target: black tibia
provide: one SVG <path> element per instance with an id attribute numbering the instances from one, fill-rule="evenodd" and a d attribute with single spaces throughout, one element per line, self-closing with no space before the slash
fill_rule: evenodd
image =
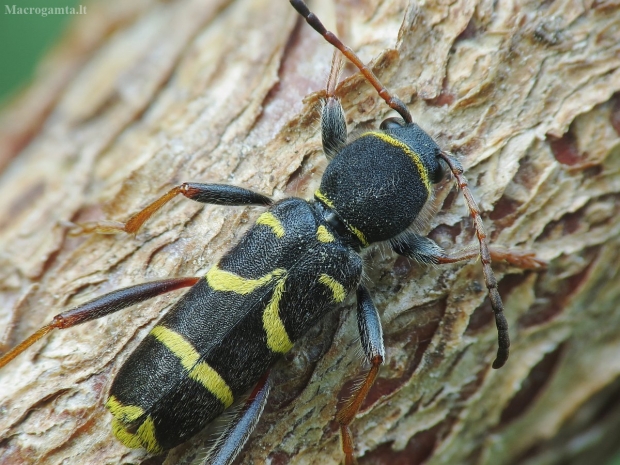
<path id="1" fill-rule="evenodd" d="M 393 250 L 400 255 L 402 255 L 424 264 L 438 264 L 443 262 L 447 257 L 443 249 L 430 239 L 408 231 L 390 240 L 390 244 Z"/>
<path id="2" fill-rule="evenodd" d="M 194 285 L 200 278 L 192 277 L 169 279 L 141 284 L 114 291 L 99 297 L 55 316 L 50 324 L 42 327 L 35 333 L 0 358 L 0 368 L 5 365 L 30 346 L 54 329 L 64 329 L 111 314 L 132 305 L 181 288 Z"/>
<path id="3" fill-rule="evenodd" d="M 269 370 L 260 380 L 246 401 L 244 405 L 231 420 L 224 431 L 219 437 L 206 457 L 201 463 L 201 465 L 227 465 L 233 462 L 233 461 L 240 451 L 255 428 L 267 402 L 271 386 L 271 381 L 269 377 Z"/>
<path id="4" fill-rule="evenodd" d="M 357 319 L 360 338 L 364 353 L 370 362 L 377 357 L 384 358 L 385 354 L 381 322 L 376 308 L 372 300 L 369 292 L 364 286 L 360 285 L 357 290 Z"/>
<path id="5" fill-rule="evenodd" d="M 331 69 L 326 90 L 326 98 L 323 104 L 321 118 L 321 128 L 323 149 L 326 157 L 330 160 L 343 148 L 347 140 L 347 129 L 344 111 L 339 101 L 335 96 L 335 92 L 342 64 L 342 56 L 338 50 L 334 50 Z"/>
<path id="6" fill-rule="evenodd" d="M 272 199 L 259 193 L 240 187 L 222 184 L 185 183 L 181 185 L 181 193 L 188 198 L 202 203 L 231 206 L 250 205 L 258 205 L 269 206 L 273 203 Z"/>
<path id="7" fill-rule="evenodd" d="M 192 200 L 203 203 L 231 206 L 254 205 L 270 206 L 273 202 L 269 197 L 244 188 L 222 184 L 184 183 L 173 188 L 140 211 L 130 217 L 126 223 L 107 220 L 80 224 L 70 232 L 75 235 L 92 233 L 107 234 L 114 234 L 122 232 L 131 233 L 136 233 L 144 223 L 156 212 L 167 203 L 180 194 Z"/>

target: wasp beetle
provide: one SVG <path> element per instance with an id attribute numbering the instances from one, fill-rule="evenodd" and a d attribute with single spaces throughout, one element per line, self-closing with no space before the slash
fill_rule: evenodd
<path id="1" fill-rule="evenodd" d="M 271 383 L 270 367 L 334 306 L 355 291 L 357 299 L 357 319 L 362 350 L 372 367 L 336 416 L 340 428 L 345 464 L 355 463 L 353 439 L 349 427 L 374 382 L 385 357 L 381 324 L 370 294 L 362 282 L 364 268 L 360 252 L 373 243 L 387 242 L 396 253 L 430 265 L 450 263 L 480 257 L 498 332 L 499 346 L 493 368 L 502 367 L 509 355 L 508 327 L 491 264 L 491 256 L 478 209 L 469 189 L 460 163 L 416 124 L 404 103 L 388 91 L 361 60 L 318 20 L 302 0 L 290 0 L 304 20 L 337 49 L 321 113 L 322 145 L 329 162 L 313 200 L 289 198 L 278 201 L 253 191 L 229 185 L 192 183 L 180 184 L 123 223 L 105 222 L 81 225 L 81 233 L 135 233 L 156 211 L 179 194 L 201 203 L 230 206 L 255 205 L 267 207 L 247 233 L 203 277 L 175 278 L 141 284 L 114 291 L 60 314 L 0 359 L 0 368 L 52 330 L 72 327 L 183 287 L 192 287 L 149 333 L 123 365 L 112 384 L 106 404 L 112 415 L 112 432 L 126 446 L 159 453 L 179 445 L 198 433 L 239 399 L 250 393 L 203 462 L 223 465 L 232 462 L 254 428 L 267 401 Z M 448 255 L 433 240 L 413 233 L 409 229 L 431 197 L 433 185 L 443 180 L 448 171 L 454 176 L 472 214 L 480 251 Z M 335 96 L 340 53 L 351 61 L 399 117 L 385 119 L 377 130 L 367 131 L 349 142 L 343 108 Z M 523 260 L 518 254 L 504 253 L 503 258 Z"/>

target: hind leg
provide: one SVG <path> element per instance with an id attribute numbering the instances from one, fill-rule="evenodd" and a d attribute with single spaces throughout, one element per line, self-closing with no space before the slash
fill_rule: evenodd
<path id="1" fill-rule="evenodd" d="M 375 380 L 385 356 L 382 329 L 378 313 L 369 293 L 365 286 L 359 285 L 357 292 L 357 320 L 361 343 L 365 355 L 372 365 L 362 383 L 358 385 L 345 405 L 338 411 L 336 418 L 340 426 L 343 451 L 345 455 L 345 465 L 352 465 L 356 463 L 351 432 L 349 427 L 367 395 Z"/>
<path id="2" fill-rule="evenodd" d="M 238 412 L 209 452 L 208 456 L 201 462 L 201 465 L 229 465 L 236 457 L 255 428 L 266 404 L 271 386 L 270 385 L 269 372 L 267 372 L 258 383 L 248 398 L 242 409 Z"/>

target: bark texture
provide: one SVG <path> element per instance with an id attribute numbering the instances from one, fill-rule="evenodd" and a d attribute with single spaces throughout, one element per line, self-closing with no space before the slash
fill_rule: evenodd
<path id="1" fill-rule="evenodd" d="M 316 0 L 310 6 L 367 61 L 372 61 L 380 79 L 409 105 L 416 121 L 444 147 L 460 155 L 493 244 L 533 249 L 550 264 L 546 271 L 526 271 L 494 263 L 511 328 L 513 345 L 510 361 L 498 372 L 490 368 L 496 346 L 496 334 L 478 263 L 424 269 L 377 246 L 366 253 L 368 284 L 382 316 L 388 361 L 352 429 L 361 464 L 601 464 L 617 449 L 620 408 L 620 5 L 606 0 L 492 1 Z M 174 184 L 184 181 L 230 182 L 280 197 L 291 195 L 310 197 L 325 165 L 318 129 L 319 97 L 328 73 L 332 50 L 296 14 L 285 0 L 109 0 L 93 3 L 41 65 L 36 79 L 0 114 L 0 345 L 10 348 L 61 310 L 116 288 L 163 277 L 201 275 L 243 232 L 261 210 L 202 206 L 179 199 L 157 214 L 136 237 L 69 237 L 67 222 L 107 218 L 124 219 Z M 112 316 L 52 335 L 0 371 L 0 464 L 191 463 L 208 439 L 203 434 L 166 456 L 148 457 L 143 450 L 128 450 L 113 438 L 104 402 L 115 372 L 176 296 L 166 296 Z M 362 365 L 351 299 L 307 336 L 278 366 L 276 384 L 265 414 L 237 463 L 338 463 L 341 459 L 339 435 L 333 419 L 337 405 L 348 393 Z M 439 212 L 419 228 L 451 251 L 473 242 L 472 221 L 452 182 L 439 185 L 434 203 Z M 389 113 L 384 103 L 358 74 L 347 78 L 339 89 L 351 131 L 374 127 Z"/>

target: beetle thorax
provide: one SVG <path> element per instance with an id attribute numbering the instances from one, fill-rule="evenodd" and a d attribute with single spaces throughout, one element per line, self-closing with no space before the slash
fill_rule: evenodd
<path id="1" fill-rule="evenodd" d="M 436 158 L 438 147 L 416 124 L 400 128 L 367 132 L 343 148 L 330 163 L 322 178 L 321 186 L 315 195 L 318 200 L 337 213 L 345 224 L 363 245 L 392 238 L 404 231 L 416 218 L 430 196 L 433 182 L 438 181 L 441 170 Z"/>

